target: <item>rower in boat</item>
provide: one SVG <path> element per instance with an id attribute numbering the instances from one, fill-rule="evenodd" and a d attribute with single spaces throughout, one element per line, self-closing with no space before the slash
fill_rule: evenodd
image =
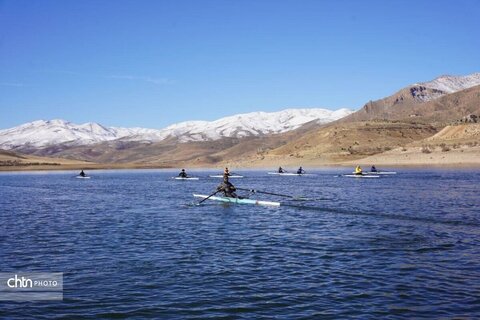
<path id="1" fill-rule="evenodd" d="M 186 172 L 185 169 L 182 169 L 180 173 L 177 175 L 180 177 L 185 178 L 189 177 L 188 176 Z"/>
<path id="2" fill-rule="evenodd" d="M 223 182 L 217 187 L 217 191 L 221 191 L 223 192 L 225 197 L 236 198 L 238 198 L 237 194 L 235 193 L 236 189 L 234 185 L 230 182 L 229 181 L 228 174 L 224 174 L 223 178 Z M 226 170 L 228 171 L 227 167 Z"/>
<path id="3" fill-rule="evenodd" d="M 378 172 L 375 166 L 376 165 L 372 165 L 371 170 L 370 168 L 370 172 Z"/>
<path id="4" fill-rule="evenodd" d="M 278 173 L 285 173 L 284 169 L 280 166 L 278 170 Z"/>
<path id="5" fill-rule="evenodd" d="M 304 174 L 305 172 L 306 171 L 302 169 L 304 168 L 300 167 L 297 171 L 297 174 Z"/>
<path id="6" fill-rule="evenodd" d="M 355 175 L 363 175 L 363 173 L 362 169 L 358 164 L 355 169 Z"/>
<path id="7" fill-rule="evenodd" d="M 79 176 L 83 177 L 87 176 L 86 175 L 83 170 L 83 168 L 79 174 Z"/>
<path id="8" fill-rule="evenodd" d="M 224 171 L 224 177 L 225 175 L 230 176 L 231 175 L 227 166 Z"/>

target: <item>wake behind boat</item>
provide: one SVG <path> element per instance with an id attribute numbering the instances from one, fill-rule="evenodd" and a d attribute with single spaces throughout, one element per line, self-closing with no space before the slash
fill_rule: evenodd
<path id="1" fill-rule="evenodd" d="M 192 195 L 196 198 L 208 199 L 209 200 L 216 201 L 228 203 L 241 204 L 250 204 L 254 205 L 271 206 L 281 206 L 280 202 L 265 201 L 259 200 L 249 199 L 243 198 L 221 197 L 223 196 L 211 196 L 199 194 L 194 194 Z"/>

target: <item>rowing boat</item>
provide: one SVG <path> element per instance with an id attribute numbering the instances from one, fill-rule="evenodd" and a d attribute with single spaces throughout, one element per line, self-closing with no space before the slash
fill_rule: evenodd
<path id="1" fill-rule="evenodd" d="M 377 178 L 381 177 L 379 175 L 365 174 L 360 174 L 362 175 L 356 174 L 346 174 L 342 175 L 345 177 L 362 178 Z"/>
<path id="2" fill-rule="evenodd" d="M 305 176 L 312 175 L 312 174 L 303 173 L 301 174 L 295 173 L 291 173 L 283 172 L 285 173 L 273 172 L 267 172 L 267 174 L 271 175 L 288 176 Z"/>
<path id="3" fill-rule="evenodd" d="M 385 171 L 378 171 L 374 172 L 370 171 L 371 172 L 366 172 L 366 174 L 381 175 L 392 175 L 397 174 L 397 172 Z"/>
<path id="4" fill-rule="evenodd" d="M 81 176 L 79 175 L 75 177 L 78 179 L 89 179 L 92 177 L 88 176 Z"/>
<path id="5" fill-rule="evenodd" d="M 172 179 L 179 180 L 199 180 L 199 178 L 197 177 L 172 177 Z"/>
<path id="6" fill-rule="evenodd" d="M 222 202 L 240 204 L 251 204 L 255 205 L 272 206 L 280 206 L 280 202 L 263 201 L 259 200 L 250 199 L 232 198 L 228 197 L 212 196 L 198 194 L 194 194 L 192 195 L 196 198 L 200 198 L 204 199 L 208 198 L 208 200 L 218 201 Z"/>
<path id="7" fill-rule="evenodd" d="M 223 178 L 224 175 L 222 174 L 218 175 L 209 175 L 209 177 L 216 178 Z M 243 176 L 239 175 L 230 175 L 227 177 L 232 178 L 243 178 Z"/>

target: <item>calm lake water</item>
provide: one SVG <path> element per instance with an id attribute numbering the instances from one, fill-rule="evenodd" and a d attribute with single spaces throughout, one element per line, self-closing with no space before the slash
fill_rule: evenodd
<path id="1" fill-rule="evenodd" d="M 254 198 L 280 201 L 287 205 L 276 208 L 245 205 L 229 205 L 208 201 L 197 207 L 191 193 L 210 194 L 221 179 L 207 178 L 209 172 L 191 172 L 202 179 L 195 181 L 176 181 L 171 179 L 173 171 L 92 171 L 90 180 L 74 179 L 71 172 L 0 173 L 0 271 L 64 272 L 64 301 L 0 302 L 0 318 L 11 319 L 91 319 L 95 318 L 232 319 L 276 318 L 281 319 L 421 319 L 480 318 L 480 170 L 398 170 L 399 174 L 378 179 L 355 179 L 335 176 L 350 169 L 330 169 L 315 172 L 316 176 L 294 177 L 269 176 L 263 171 L 241 172 L 247 177 L 231 181 L 237 186 L 285 194 L 309 196 L 320 200 L 302 202 L 258 194 Z"/>

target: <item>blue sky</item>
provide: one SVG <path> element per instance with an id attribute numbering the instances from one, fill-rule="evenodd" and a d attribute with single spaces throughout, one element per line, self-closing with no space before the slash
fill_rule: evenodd
<path id="1" fill-rule="evenodd" d="M 49 1 L 0 0 L 0 128 L 11 127 L 32 120 L 61 118 L 78 123 L 93 121 L 112 126 L 160 128 L 172 123 L 188 120 L 213 120 L 227 115 L 255 111 L 277 111 L 289 107 L 359 108 L 368 101 L 384 97 L 413 82 L 426 81 L 443 74 L 462 75 L 480 71 L 480 1 L 472 0 L 446 1 L 346 1 L 294 0 L 150 1 L 67 0 Z"/>

